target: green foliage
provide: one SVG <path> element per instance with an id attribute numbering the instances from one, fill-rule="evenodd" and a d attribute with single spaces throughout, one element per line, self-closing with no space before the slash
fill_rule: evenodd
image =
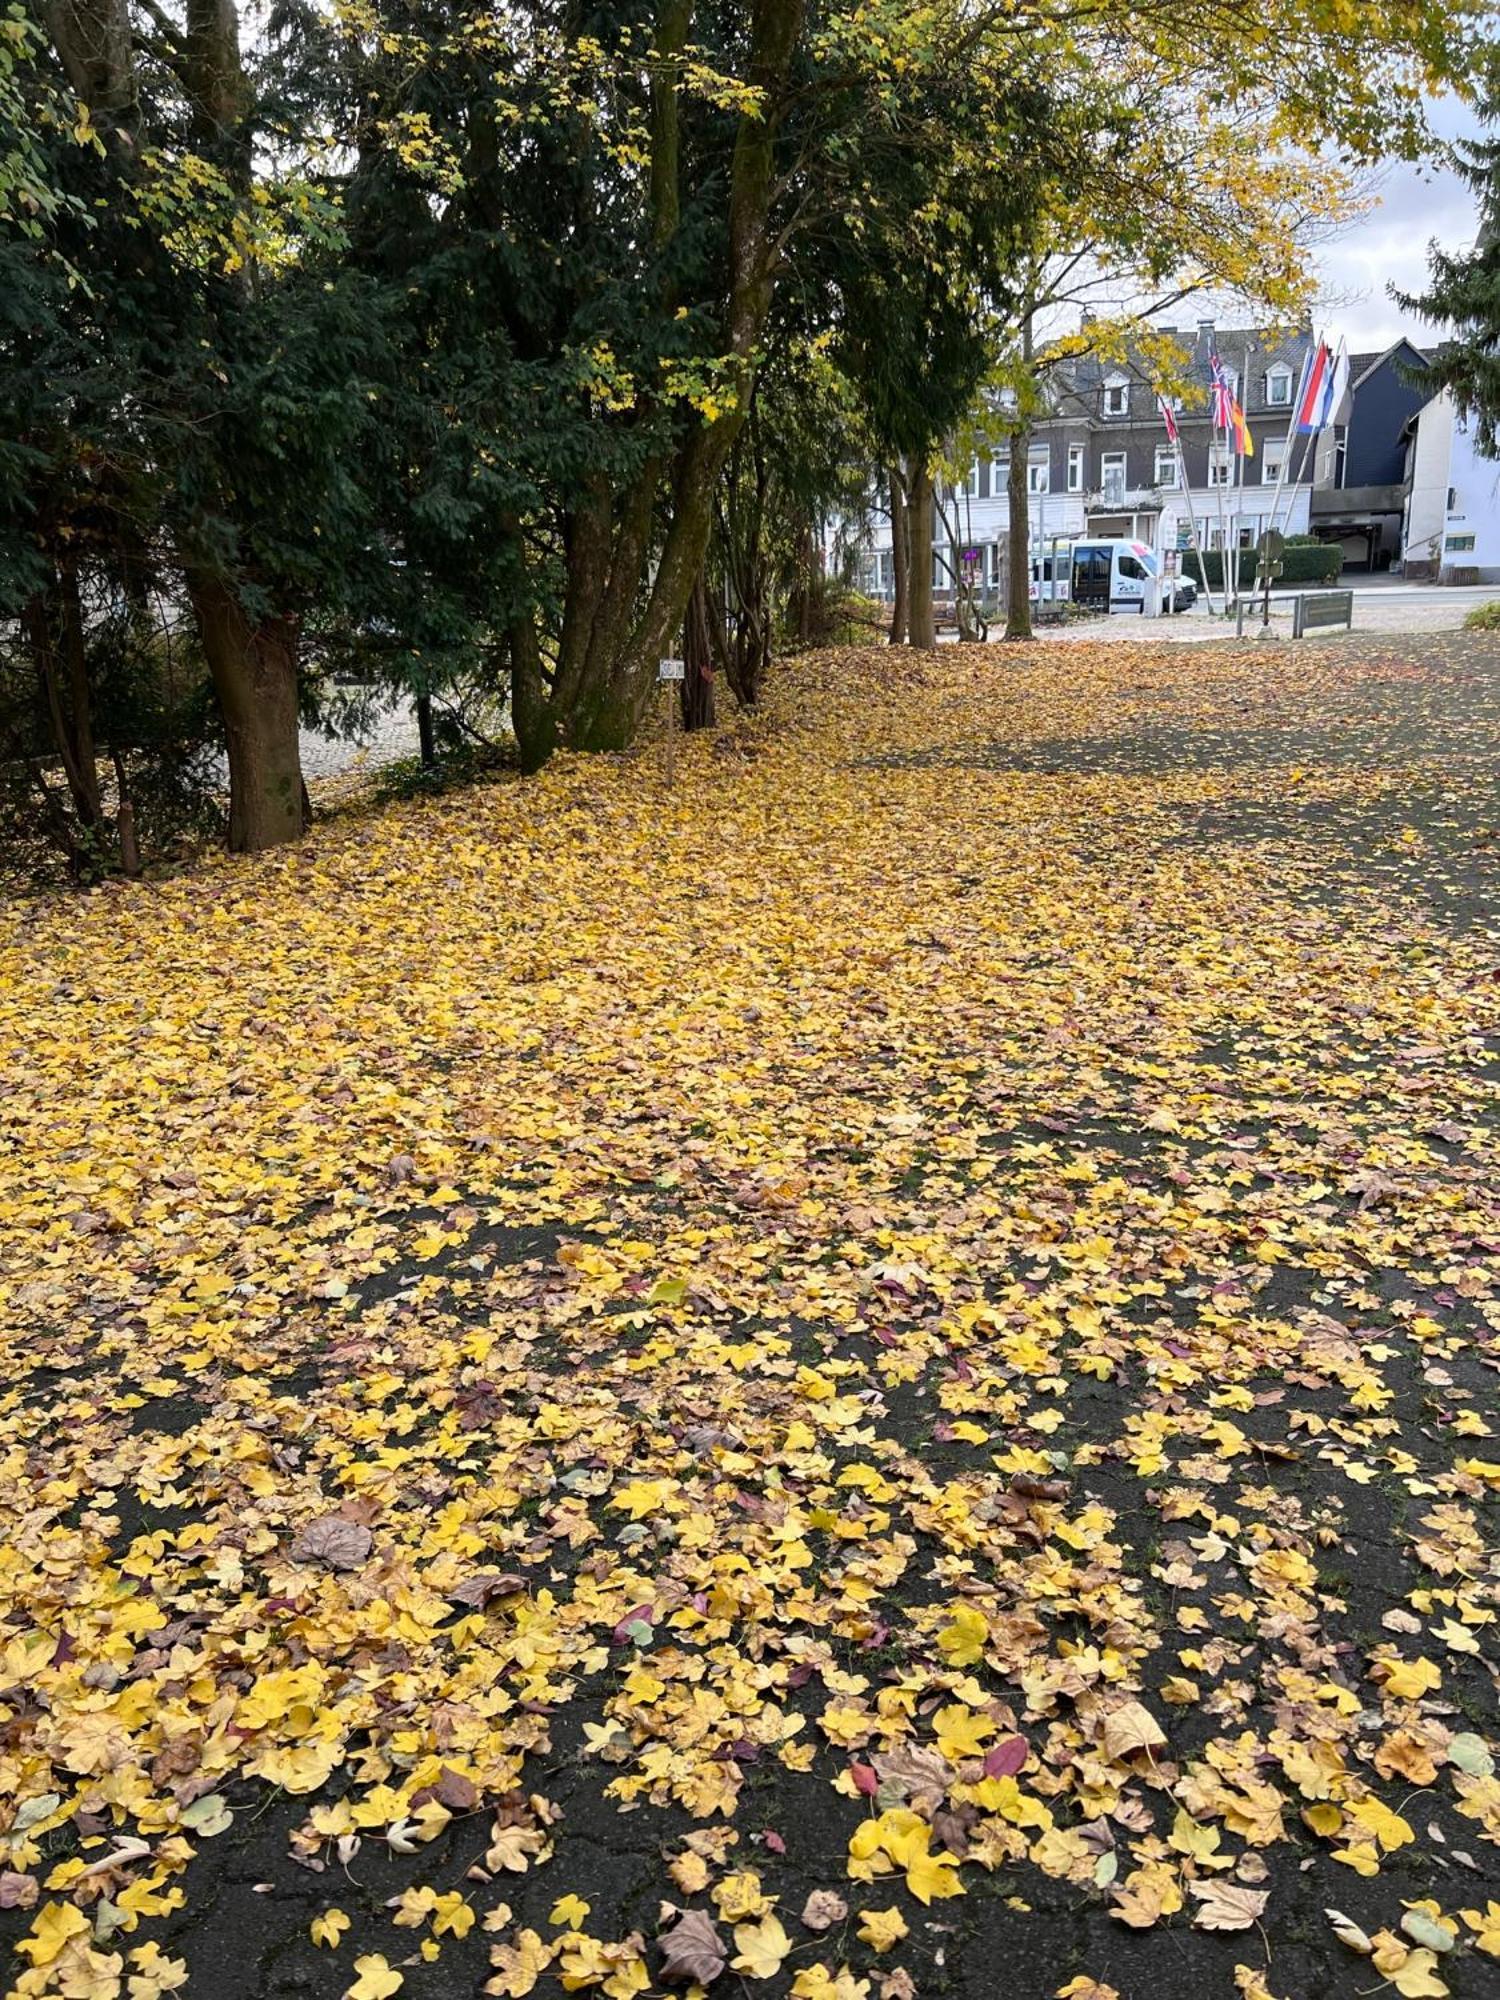
<path id="1" fill-rule="evenodd" d="M 1500 598 L 1474 608 L 1468 612 L 1464 620 L 1464 629 L 1483 632 L 1500 631 Z"/>
<path id="2" fill-rule="evenodd" d="M 1428 366 L 1413 376 L 1429 394 L 1450 391 L 1461 416 L 1473 421 L 1477 446 L 1486 456 L 1500 456 L 1500 138 L 1499 134 L 1459 145 L 1457 169 L 1476 194 L 1479 212 L 1479 238 L 1469 252 L 1454 254 L 1434 246 L 1430 258 L 1430 285 L 1422 295 L 1396 294 L 1401 305 L 1452 331 Z M 1500 97 L 1492 96 L 1486 108 L 1486 123 L 1492 127 L 1500 117 Z"/>
<path id="3" fill-rule="evenodd" d="M 1333 583 L 1340 573 L 1343 557 L 1339 544 L 1322 542 L 1312 537 L 1288 538 L 1281 559 L 1281 568 L 1273 583 L 1273 589 L 1292 588 L 1304 585 Z M 1221 551 L 1205 550 L 1202 557 L 1209 589 L 1219 592 L 1223 585 L 1224 560 Z M 1239 574 L 1242 587 L 1253 587 L 1258 575 L 1258 558 L 1255 550 L 1242 550 Z M 1188 550 L 1181 556 L 1184 573 L 1196 580 L 1200 580 L 1199 555 Z"/>
<path id="4" fill-rule="evenodd" d="M 121 866 L 119 807 L 128 798 L 135 844 L 146 867 L 167 863 L 223 829 L 216 719 L 207 675 L 189 624 L 174 624 L 159 602 L 138 587 L 125 592 L 105 570 L 87 571 L 80 585 L 88 638 L 87 714 L 78 714 L 75 690 L 60 695 L 72 723 L 85 722 L 93 743 L 102 814 L 96 818 L 70 784 L 36 651 L 16 626 L 0 625 L 0 876 L 9 881 L 96 880 Z"/>

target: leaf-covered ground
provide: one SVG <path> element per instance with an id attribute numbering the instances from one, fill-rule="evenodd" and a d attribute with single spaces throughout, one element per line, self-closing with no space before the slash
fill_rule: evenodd
<path id="1" fill-rule="evenodd" d="M 297 854 L 5 911 L 0 980 L 6 1155 L 0 1222 L 8 1367 L 0 1411 L 0 1916 L 15 1994 L 333 1996 L 709 1992 L 806 2000 L 1195 2000 L 1494 1993 L 1500 1974 L 1496 1495 L 1500 1488 L 1500 1192 L 1496 1178 L 1500 660 L 1479 635 L 1280 650 L 1083 648 L 821 656 L 782 676 L 765 720 L 690 746 L 669 789 L 656 752 L 344 816 Z"/>

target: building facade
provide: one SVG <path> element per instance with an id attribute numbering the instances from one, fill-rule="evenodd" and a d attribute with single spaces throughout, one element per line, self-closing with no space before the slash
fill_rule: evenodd
<path id="1" fill-rule="evenodd" d="M 1188 482 L 1184 488 L 1153 385 L 1139 368 L 1080 357 L 1054 373 L 1049 413 L 1034 426 L 1029 453 L 1028 540 L 1032 559 L 1051 542 L 1091 537 L 1137 539 L 1159 552 L 1191 547 L 1194 520 L 1204 548 L 1253 547 L 1269 524 L 1283 456 L 1293 452 L 1275 523 L 1284 534 L 1308 533 L 1313 469 L 1305 441 L 1290 438 L 1292 406 L 1311 335 L 1305 329 L 1285 336 L 1250 330 L 1218 330 L 1206 320 L 1191 330 L 1170 329 L 1187 352 L 1189 392 L 1173 402 Z M 935 534 L 934 586 L 941 594 L 953 588 L 951 544 L 974 551 L 983 587 L 999 588 L 1009 541 L 1006 459 L 981 456 L 959 487 L 944 490 Z M 1209 412 L 1210 356 L 1215 351 L 1233 376 L 1255 450 L 1241 462 L 1215 433 Z M 894 589 L 889 522 L 878 521 L 861 569 L 865 589 L 887 597 Z"/>
<path id="2" fill-rule="evenodd" d="M 1500 462 L 1480 456 L 1469 428 L 1457 414 L 1451 394 L 1445 391 L 1424 405 L 1407 424 L 1404 445 L 1404 512 L 1402 542 L 1402 575 L 1457 584 L 1500 582 Z"/>
<path id="3" fill-rule="evenodd" d="M 1407 428 L 1425 403 L 1425 393 L 1411 380 L 1411 372 L 1424 364 L 1426 357 L 1404 338 L 1384 351 L 1349 356 L 1350 389 L 1343 420 L 1323 434 L 1318 448 L 1311 504 L 1312 532 L 1341 545 L 1346 571 L 1371 573 L 1389 569 L 1401 554 L 1406 486 Z"/>

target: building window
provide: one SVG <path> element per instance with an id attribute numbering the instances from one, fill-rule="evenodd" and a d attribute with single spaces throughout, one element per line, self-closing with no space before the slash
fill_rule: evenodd
<path id="1" fill-rule="evenodd" d="M 1157 446 L 1155 452 L 1154 483 L 1157 488 L 1174 488 L 1177 484 L 1177 466 L 1175 449 L 1170 444 Z"/>
<path id="2" fill-rule="evenodd" d="M 1271 407 L 1285 407 L 1290 405 L 1292 397 L 1292 379 L 1290 371 L 1284 368 L 1276 368 L 1269 371 L 1267 378 L 1267 401 Z"/>
<path id="3" fill-rule="evenodd" d="M 1227 486 L 1231 483 L 1231 460 L 1228 455 L 1214 450 L 1210 455 L 1208 463 L 1208 483 L 1210 487 Z"/>
<path id="4" fill-rule="evenodd" d="M 1457 511 L 1457 488 L 1451 485 L 1447 490 L 1446 511 L 1450 514 Z"/>
<path id="5" fill-rule="evenodd" d="M 1034 494 L 1047 494 L 1050 490 L 1050 451 L 1045 446 L 1039 450 L 1033 449 L 1028 459 L 1028 490 Z"/>
<path id="6" fill-rule="evenodd" d="M 1101 459 L 1101 491 L 1104 499 L 1117 503 L 1123 499 L 1126 481 L 1126 454 L 1122 451 L 1103 453 Z"/>
<path id="7" fill-rule="evenodd" d="M 1104 391 L 1104 413 L 1108 416 L 1124 416 L 1128 414 L 1129 400 L 1129 386 L 1126 380 L 1114 380 L 1106 383 Z"/>
<path id="8" fill-rule="evenodd" d="M 1279 479 L 1285 454 L 1285 444 L 1268 444 L 1264 446 L 1261 461 L 1261 480 L 1263 484 L 1274 485 Z"/>
<path id="9" fill-rule="evenodd" d="M 1080 445 L 1070 445 L 1068 450 L 1067 467 L 1067 490 L 1073 493 L 1082 492 L 1084 485 L 1085 457 L 1084 447 Z"/>
<path id="10" fill-rule="evenodd" d="M 1475 534 L 1450 534 L 1445 538 L 1444 547 L 1446 552 L 1454 553 L 1463 552 L 1472 552 L 1477 544 Z"/>

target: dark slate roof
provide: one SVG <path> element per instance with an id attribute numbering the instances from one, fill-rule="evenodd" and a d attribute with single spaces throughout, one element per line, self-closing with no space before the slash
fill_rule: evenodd
<path id="1" fill-rule="evenodd" d="M 1238 375 L 1241 402 L 1250 418 L 1271 410 L 1266 393 L 1266 374 L 1278 364 L 1290 370 L 1295 384 L 1312 337 L 1309 329 L 1220 329 L 1204 323 L 1192 328 L 1162 328 L 1163 333 L 1173 335 L 1187 351 L 1186 377 L 1201 392 L 1190 400 L 1188 418 L 1205 415 L 1211 374 L 1209 357 L 1215 346 L 1225 367 Z M 1101 386 L 1124 373 L 1130 377 L 1130 421 L 1155 416 L 1155 391 L 1140 371 L 1101 362 L 1098 357 L 1085 355 L 1068 364 L 1066 387 L 1060 384 L 1057 414 L 1099 413 Z M 1286 405 L 1274 406 L 1279 415 Z"/>

